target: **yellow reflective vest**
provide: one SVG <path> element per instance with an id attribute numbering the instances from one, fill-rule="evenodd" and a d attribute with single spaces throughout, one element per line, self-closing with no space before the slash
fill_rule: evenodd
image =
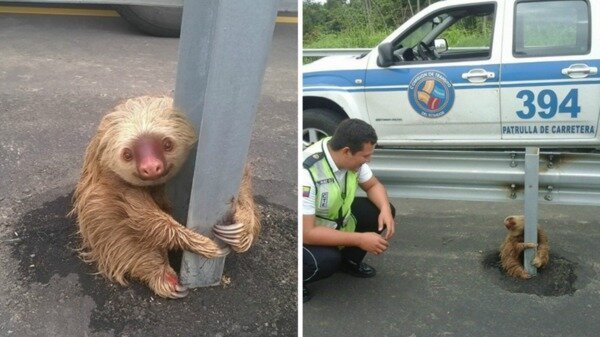
<path id="1" fill-rule="evenodd" d="M 312 145 L 303 151 L 303 167 L 308 170 L 314 183 L 316 189 L 315 194 L 316 199 L 315 212 L 317 226 L 325 226 L 331 228 L 349 232 L 354 232 L 356 225 L 356 220 L 351 213 L 351 207 L 358 185 L 358 176 L 357 172 L 348 170 L 345 176 L 345 181 L 338 182 L 325 154 L 325 148 L 330 138 L 330 136 Z"/>

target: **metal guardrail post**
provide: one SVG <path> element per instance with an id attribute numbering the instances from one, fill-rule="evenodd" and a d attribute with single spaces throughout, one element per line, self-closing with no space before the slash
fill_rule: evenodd
<path id="1" fill-rule="evenodd" d="M 530 242 L 537 243 L 538 205 L 539 175 L 539 148 L 527 147 L 525 155 L 525 179 L 524 202 L 525 227 L 524 238 L 524 242 Z M 537 268 L 531 264 L 535 256 L 536 250 L 535 248 L 531 248 L 524 251 L 524 265 L 525 269 L 530 275 L 535 276 L 537 275 Z"/>
<path id="2" fill-rule="evenodd" d="M 168 187 L 174 204 L 174 216 L 179 220 L 187 218 L 187 226 L 212 237 L 212 227 L 228 212 L 230 199 L 237 194 L 248 150 L 263 78 L 274 30 L 278 0 L 250 1 L 229 0 L 211 1 L 185 0 L 184 5 L 175 96 L 175 105 L 186 113 L 199 132 L 199 139 L 196 150 L 178 176 Z M 184 252 L 181 270 L 181 283 L 190 287 L 208 286 L 219 284 L 223 272 L 224 258 L 206 259 L 195 254 Z"/>

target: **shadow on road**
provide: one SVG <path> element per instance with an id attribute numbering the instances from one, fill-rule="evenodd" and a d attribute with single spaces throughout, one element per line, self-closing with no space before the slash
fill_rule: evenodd
<path id="1" fill-rule="evenodd" d="M 258 200 L 263 219 L 263 228 L 259 242 L 245 254 L 231 254 L 227 257 L 222 285 L 217 287 L 193 289 L 184 300 L 167 300 L 159 298 L 143 285 L 133 282 L 128 288 L 113 284 L 95 274 L 95 269 L 78 258 L 76 250 L 78 243 L 75 220 L 65 217 L 71 206 L 71 194 L 60 197 L 26 213 L 15 226 L 19 238 L 11 242 L 13 257 L 21 262 L 19 269 L 23 282 L 28 285 L 39 284 L 43 287 L 58 282 L 72 285 L 59 291 L 59 302 L 67 304 L 73 302 L 62 298 L 90 296 L 95 304 L 90 322 L 91 332 L 152 336 L 185 336 L 202 334 L 228 336 L 296 335 L 297 327 L 296 286 L 297 282 L 296 265 L 296 217 L 295 212 Z M 79 292 L 69 280 L 78 277 Z M 57 291 L 53 285 L 48 287 L 48 291 Z"/>

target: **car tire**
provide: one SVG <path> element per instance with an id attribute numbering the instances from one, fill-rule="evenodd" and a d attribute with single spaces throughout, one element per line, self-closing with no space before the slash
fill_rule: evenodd
<path id="1" fill-rule="evenodd" d="M 121 5 L 114 7 L 121 17 L 141 31 L 150 35 L 162 37 L 180 37 L 183 7 L 164 7 L 148 6 L 126 5 Z"/>
<path id="2" fill-rule="evenodd" d="M 303 111 L 303 129 L 302 133 L 303 141 L 303 147 L 306 148 L 311 144 L 327 136 L 332 136 L 339 123 L 347 118 L 340 113 L 324 108 L 312 108 Z"/>

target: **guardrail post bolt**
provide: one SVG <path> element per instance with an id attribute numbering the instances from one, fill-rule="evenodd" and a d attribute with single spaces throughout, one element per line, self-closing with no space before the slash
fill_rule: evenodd
<path id="1" fill-rule="evenodd" d="M 516 156 L 516 153 L 512 151 L 510 155 L 511 159 L 510 167 L 514 167 L 513 168 L 517 166 L 517 164 L 515 160 Z"/>
<path id="2" fill-rule="evenodd" d="M 515 184 L 511 184 L 511 191 L 510 198 L 512 199 L 516 199 L 516 186 Z"/>
<path id="3" fill-rule="evenodd" d="M 547 193 L 544 197 L 545 200 L 548 201 L 552 201 L 553 198 L 551 194 L 553 190 L 553 186 L 549 185 L 548 187 L 547 185 Z"/>
<path id="4" fill-rule="evenodd" d="M 553 160 L 554 162 L 554 155 L 549 155 L 548 158 L 547 168 L 552 169 L 554 165 Z"/>

